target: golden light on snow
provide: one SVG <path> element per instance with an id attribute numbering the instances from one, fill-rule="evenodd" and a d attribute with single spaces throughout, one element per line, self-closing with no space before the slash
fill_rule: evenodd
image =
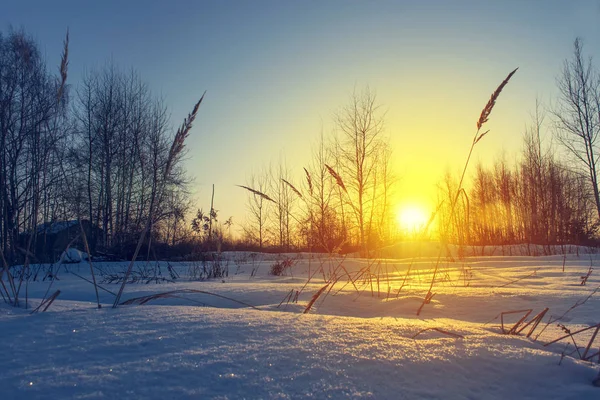
<path id="1" fill-rule="evenodd" d="M 412 204 L 410 205 L 405 205 L 399 206 L 396 214 L 397 222 L 401 230 L 410 233 L 414 233 L 419 231 L 424 228 L 428 221 L 428 214 L 422 206 Z"/>

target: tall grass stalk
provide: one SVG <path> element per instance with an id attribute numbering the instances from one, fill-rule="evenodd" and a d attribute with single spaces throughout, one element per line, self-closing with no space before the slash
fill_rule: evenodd
<path id="1" fill-rule="evenodd" d="M 185 143 L 197 114 L 199 107 L 203 101 L 206 91 L 195 105 L 192 111 L 184 120 L 184 121 L 177 131 L 170 149 L 166 164 L 163 171 L 162 179 L 157 186 L 156 190 L 152 197 L 147 222 L 139 237 L 135 251 L 126 271 L 122 284 L 118 292 L 112 307 L 117 308 L 126 284 L 142 245 L 149 231 L 153 221 L 156 204 L 160 204 L 164 193 L 164 187 L 171 174 L 173 166 L 184 148 Z"/>
<path id="2" fill-rule="evenodd" d="M 505 78 L 492 94 L 488 102 L 483 109 L 476 124 L 477 130 L 473 138 L 463 169 L 457 189 L 452 201 L 449 217 L 444 228 L 444 232 L 448 232 L 450 228 L 450 224 L 455 212 L 457 202 L 460 195 L 466 172 L 476 144 L 490 131 L 480 132 L 485 123 L 488 122 L 490 115 L 501 92 L 518 69 L 517 67 Z M 442 247 L 440 247 L 430 286 L 426 295 L 422 303 L 417 311 L 417 315 L 419 315 L 425 305 L 430 302 L 434 294 L 432 291 L 440 264 L 442 252 Z"/>
<path id="3" fill-rule="evenodd" d="M 101 306 L 99 299 L 98 287 L 97 284 L 92 262 L 90 249 L 86 234 L 82 223 L 79 217 L 78 221 L 85 250 L 88 256 L 88 261 L 89 265 L 96 296 L 97 306 L 100 310 Z M 91 220 L 90 223 L 91 225 Z"/>

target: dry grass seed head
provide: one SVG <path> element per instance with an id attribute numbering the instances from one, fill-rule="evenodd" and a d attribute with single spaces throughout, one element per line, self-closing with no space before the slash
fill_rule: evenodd
<path id="1" fill-rule="evenodd" d="M 325 165 L 329 172 L 336 181 L 336 182 L 347 194 L 347 190 L 341 177 L 334 169 L 326 164 Z"/>
<path id="2" fill-rule="evenodd" d="M 303 198 L 302 194 L 300 192 L 296 187 L 286 180 L 282 178 L 282 180 L 285 184 L 289 186 L 290 188 L 295 194 L 301 198 Z"/>
<path id="3" fill-rule="evenodd" d="M 276 203 L 277 202 L 267 195 L 259 191 L 243 185 L 235 185 L 237 186 L 245 189 L 256 195 L 257 195 L 266 200 Z"/>
<path id="4" fill-rule="evenodd" d="M 307 169 L 305 168 L 303 168 L 306 174 L 306 178 L 309 189 L 310 194 L 312 195 L 313 193 L 313 186 L 311 176 Z"/>
<path id="5" fill-rule="evenodd" d="M 167 165 L 165 170 L 166 174 L 170 173 L 171 168 L 174 161 L 177 157 L 182 151 L 184 147 L 184 143 L 189 134 L 189 132 L 196 117 L 199 107 L 203 100 L 206 92 L 204 92 L 200 99 L 195 105 L 191 113 L 187 116 L 175 135 L 172 145 L 169 152 L 169 156 L 167 161 Z"/>
<path id="6" fill-rule="evenodd" d="M 67 28 L 66 36 L 64 42 L 63 55 L 62 53 L 60 68 L 60 75 L 61 79 L 57 93 L 57 101 L 60 102 L 63 96 L 64 91 L 66 84 L 67 79 L 68 63 L 68 57 L 69 35 L 69 31 Z"/>
<path id="7" fill-rule="evenodd" d="M 495 103 L 501 92 L 506 85 L 518 69 L 517 68 L 511 72 L 492 94 L 488 102 L 482 111 L 479 118 L 477 122 L 477 129 L 479 130 L 488 120 L 492 110 L 493 110 Z M 477 141 L 483 137 L 487 131 L 481 135 Z"/>

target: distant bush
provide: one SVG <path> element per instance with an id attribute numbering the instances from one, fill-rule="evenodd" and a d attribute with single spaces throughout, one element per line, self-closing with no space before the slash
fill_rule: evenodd
<path id="1" fill-rule="evenodd" d="M 199 281 L 218 278 L 224 278 L 229 276 L 229 260 L 223 260 L 217 253 L 208 253 L 205 258 L 198 262 L 193 262 L 188 269 L 188 276 L 190 280 L 201 280 Z"/>
<path id="2" fill-rule="evenodd" d="M 287 270 L 291 269 L 292 266 L 295 265 L 296 262 L 297 261 L 291 258 L 285 258 L 285 259 L 277 261 L 272 265 L 271 266 L 270 273 L 271 275 L 280 276 L 285 275 Z"/>

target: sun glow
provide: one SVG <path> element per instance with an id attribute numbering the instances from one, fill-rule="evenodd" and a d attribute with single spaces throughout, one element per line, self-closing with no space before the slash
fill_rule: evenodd
<path id="1" fill-rule="evenodd" d="M 424 228 L 428 221 L 428 217 L 426 212 L 423 207 L 416 205 L 403 205 L 398 207 L 397 216 L 397 222 L 401 230 L 407 233 L 414 233 L 418 232 Z"/>

